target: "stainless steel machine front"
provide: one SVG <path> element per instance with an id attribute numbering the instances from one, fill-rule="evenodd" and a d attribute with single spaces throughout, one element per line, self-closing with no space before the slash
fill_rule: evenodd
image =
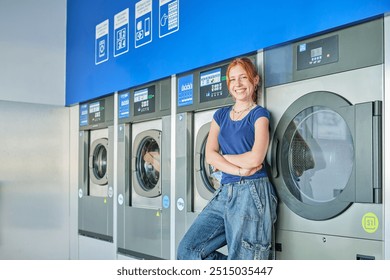
<path id="1" fill-rule="evenodd" d="M 113 242 L 113 146 L 114 130 L 113 126 L 114 122 L 114 96 L 109 96 L 101 99 L 91 101 L 80 105 L 79 124 L 79 234 L 82 235 L 106 241 Z"/>
<path id="2" fill-rule="evenodd" d="M 228 90 L 226 80 L 226 72 L 230 61 L 226 61 L 190 72 L 178 75 L 177 80 L 177 102 L 176 129 L 176 190 L 175 227 L 175 247 L 176 249 L 180 241 L 197 216 L 207 204 L 220 185 L 220 173 L 215 171 L 213 167 L 207 164 L 205 157 L 205 148 L 212 118 L 215 112 L 219 107 L 228 106 L 233 104 L 233 100 Z M 249 57 L 256 63 L 256 55 L 250 53 Z M 226 254 L 226 246 L 221 250 Z"/>
<path id="3" fill-rule="evenodd" d="M 276 258 L 281 259 L 382 259 L 384 255 L 384 224 L 382 194 L 382 103 L 384 95 L 384 62 L 383 39 L 384 35 L 383 18 L 377 19 L 336 30 L 286 45 L 265 50 L 265 106 L 271 113 L 272 140 L 268 155 L 268 161 L 271 166 L 271 178 L 281 199 L 276 230 Z"/>
<path id="4" fill-rule="evenodd" d="M 170 79 L 163 80 L 132 89 L 126 90 L 118 94 L 118 157 L 117 161 L 118 167 L 118 253 L 135 259 L 170 259 L 171 255 L 170 245 L 171 241 L 171 207 L 170 203 L 171 197 L 171 185 L 170 181 L 171 171 L 170 161 L 171 153 L 170 145 L 171 125 L 170 109 L 171 83 Z"/>
<path id="5" fill-rule="evenodd" d="M 194 176 L 193 205 L 193 211 L 199 214 L 212 197 L 214 192 L 219 188 L 220 184 L 218 180 L 217 172 L 206 162 L 205 152 L 205 148 L 207 141 L 208 134 L 210 129 L 211 121 L 216 110 L 215 108 L 211 110 L 202 111 L 194 113 L 194 135 L 196 135 L 194 141 L 193 160 L 194 170 L 193 168 Z"/>

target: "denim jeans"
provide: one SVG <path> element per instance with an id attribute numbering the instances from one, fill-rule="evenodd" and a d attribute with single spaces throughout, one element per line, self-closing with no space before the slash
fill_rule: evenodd
<path id="1" fill-rule="evenodd" d="M 269 259 L 272 241 L 273 225 L 276 220 L 276 216 L 277 200 L 274 189 L 267 177 L 251 180 L 242 180 L 236 183 L 224 184 L 216 191 L 213 197 L 208 204 L 198 216 L 181 241 L 178 248 L 177 259 L 240 259 L 244 260 L 263 259 Z M 228 256 L 216 251 L 227 244 L 228 252 Z"/>

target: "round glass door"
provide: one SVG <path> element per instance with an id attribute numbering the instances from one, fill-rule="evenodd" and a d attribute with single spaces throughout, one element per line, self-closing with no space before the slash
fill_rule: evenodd
<path id="1" fill-rule="evenodd" d="M 339 95 L 329 92 L 318 91 L 306 94 L 299 98 L 290 105 L 279 121 L 274 134 L 272 142 L 271 160 L 272 180 L 281 199 L 291 211 L 302 217 L 313 220 L 324 220 L 332 218 L 343 212 L 355 201 L 356 181 L 356 170 L 355 157 L 356 153 L 355 128 L 355 107 Z"/>
<path id="2" fill-rule="evenodd" d="M 158 183 L 160 178 L 160 168 L 161 164 L 160 157 L 160 148 L 156 140 L 152 137 L 145 137 L 141 142 L 138 148 L 136 156 L 137 160 L 136 165 L 137 175 L 138 181 L 141 187 L 145 191 L 150 191 L 154 189 Z"/>
<path id="3" fill-rule="evenodd" d="M 283 154 L 281 160 L 283 172 L 283 177 L 290 192 L 294 195 L 296 199 L 305 203 L 315 205 L 332 201 L 342 193 L 347 185 L 352 174 L 354 163 L 354 150 L 353 139 L 348 126 L 345 121 L 338 113 L 331 109 L 324 106 L 313 106 L 302 111 L 294 117 L 287 127 L 283 143 L 282 150 L 288 152 Z"/>
<path id="4" fill-rule="evenodd" d="M 93 173 L 96 179 L 100 180 L 104 178 L 106 176 L 107 170 L 107 151 L 106 147 L 102 144 L 98 144 L 95 148 L 93 154 Z"/>
<path id="5" fill-rule="evenodd" d="M 94 185 L 102 186 L 108 184 L 108 138 L 99 138 L 92 142 L 90 147 L 89 162 L 89 176 L 92 183 L 89 188 L 90 188 L 89 193 L 95 193 L 95 189 Z"/>

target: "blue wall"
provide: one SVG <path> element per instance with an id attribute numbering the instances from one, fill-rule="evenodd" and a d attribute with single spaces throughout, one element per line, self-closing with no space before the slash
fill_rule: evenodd
<path id="1" fill-rule="evenodd" d="M 381 14 L 390 11 L 390 0 L 360 0 L 296 1 L 228 0 L 222 1 L 198 0 L 141 0 L 145 3 L 151 1 L 152 10 L 140 10 L 141 1 L 131 0 L 68 0 L 67 33 L 66 105 L 71 105 L 155 80 L 268 47 L 321 31 Z M 129 14 L 128 24 L 124 21 L 114 28 L 114 16 L 127 9 Z M 108 35 L 104 31 L 96 36 L 96 27 L 108 19 Z M 171 30 L 167 29 L 168 20 L 165 15 L 169 4 L 171 8 Z M 114 44 L 124 43 L 115 51 Z M 94 46 L 99 44 L 104 45 L 100 50 Z M 148 25 L 147 17 L 151 17 L 151 26 Z M 159 29 L 166 36 L 160 37 Z M 135 12 L 137 2 L 138 12 L 137 17 Z M 174 17 L 176 10 L 179 17 Z M 162 3 L 160 16 L 160 1 Z"/>

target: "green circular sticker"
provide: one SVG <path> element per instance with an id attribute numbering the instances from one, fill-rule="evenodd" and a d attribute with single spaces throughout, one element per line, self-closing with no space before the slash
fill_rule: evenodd
<path id="1" fill-rule="evenodd" d="M 369 212 L 365 214 L 362 219 L 362 226 L 364 230 L 368 233 L 375 233 L 377 230 L 379 226 L 379 222 L 378 218 L 375 213 Z"/>

